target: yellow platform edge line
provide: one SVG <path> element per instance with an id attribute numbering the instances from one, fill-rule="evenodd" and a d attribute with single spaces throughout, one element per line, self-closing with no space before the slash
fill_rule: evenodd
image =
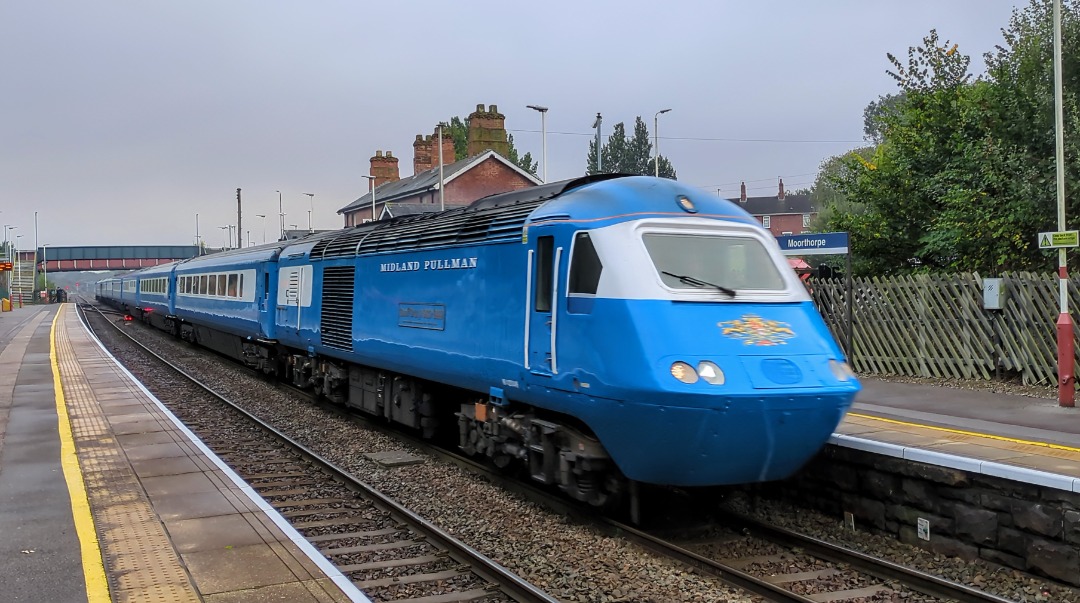
<path id="1" fill-rule="evenodd" d="M 111 598 L 103 564 L 100 547 L 87 496 L 85 485 L 75 449 L 74 440 L 60 376 L 56 348 L 56 330 L 57 324 L 67 307 L 63 304 L 54 318 L 50 331 L 50 360 L 54 383 L 55 399 L 58 417 L 61 446 L 60 459 L 69 492 L 74 522 L 81 549 L 81 559 L 85 582 L 88 603 L 110 603 Z"/>
<path id="2" fill-rule="evenodd" d="M 1072 452 L 1080 453 L 1080 448 L 1066 446 L 1051 443 L 1025 440 L 996 435 L 921 424 L 850 412 L 846 415 L 855 417 L 889 423 L 968 436 L 977 437 L 1012 443 L 1028 445 Z"/>

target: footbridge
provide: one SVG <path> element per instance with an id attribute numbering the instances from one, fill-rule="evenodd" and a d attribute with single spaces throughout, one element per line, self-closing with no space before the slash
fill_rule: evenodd
<path id="1" fill-rule="evenodd" d="M 113 270 L 130 270 L 154 266 L 177 260 L 195 257 L 201 249 L 197 246 L 100 246 L 44 247 L 38 248 L 35 257 L 39 270 L 43 269 L 49 273 L 75 271 Z M 19 252 L 20 260 L 27 252 Z"/>

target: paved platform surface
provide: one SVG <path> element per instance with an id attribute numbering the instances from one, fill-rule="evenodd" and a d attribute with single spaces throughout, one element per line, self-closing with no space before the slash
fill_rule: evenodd
<path id="1" fill-rule="evenodd" d="M 284 601 L 311 602 L 364 601 L 368 600 L 260 498 L 219 461 L 97 345 L 79 321 L 73 304 L 22 308 L 0 317 L 0 526 L 0 601 L 172 601 L 241 602 Z M 55 364 L 50 359 L 50 330 L 53 336 Z"/>
<path id="2" fill-rule="evenodd" d="M 859 440 L 879 442 L 903 449 L 903 457 L 1080 492 L 1080 408 L 1059 407 L 1057 400 L 935 386 L 891 382 L 862 376 L 863 390 L 831 441 L 835 444 L 860 448 Z"/>

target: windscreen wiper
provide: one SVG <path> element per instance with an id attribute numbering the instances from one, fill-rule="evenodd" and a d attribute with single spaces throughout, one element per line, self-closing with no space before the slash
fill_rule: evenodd
<path id="1" fill-rule="evenodd" d="M 680 275 L 665 271 L 662 271 L 662 274 L 676 278 L 681 282 L 698 287 L 703 287 L 707 286 L 716 288 L 717 290 L 731 298 L 736 297 L 736 290 L 698 279 L 690 276 Z"/>

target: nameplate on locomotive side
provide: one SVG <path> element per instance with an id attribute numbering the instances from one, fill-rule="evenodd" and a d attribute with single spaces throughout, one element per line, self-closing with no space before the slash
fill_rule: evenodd
<path id="1" fill-rule="evenodd" d="M 445 330 L 445 306 L 441 304 L 421 303 L 399 303 L 399 326 L 404 327 L 437 330 Z"/>
<path id="2" fill-rule="evenodd" d="M 441 270 L 477 269 L 478 257 L 459 257 L 461 258 L 437 259 L 432 259 L 420 261 L 390 262 L 379 263 L 379 272 L 407 272 Z"/>

